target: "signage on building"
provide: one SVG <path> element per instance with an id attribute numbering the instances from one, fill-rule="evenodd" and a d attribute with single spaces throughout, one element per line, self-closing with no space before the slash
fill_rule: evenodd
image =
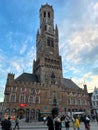
<path id="1" fill-rule="evenodd" d="M 27 105 L 25 103 L 21 103 L 20 106 L 21 107 L 25 107 Z"/>

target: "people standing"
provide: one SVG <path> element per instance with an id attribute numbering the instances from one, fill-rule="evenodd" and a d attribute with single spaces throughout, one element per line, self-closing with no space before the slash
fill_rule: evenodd
<path id="1" fill-rule="evenodd" d="M 46 124 L 47 117 L 45 115 L 43 118 L 44 124 Z"/>
<path id="2" fill-rule="evenodd" d="M 5 130 L 5 124 L 7 120 L 8 119 L 2 119 L 1 122 L 1 126 L 2 130 Z"/>
<path id="3" fill-rule="evenodd" d="M 98 114 L 96 114 L 96 119 L 98 125 Z"/>
<path id="4" fill-rule="evenodd" d="M 76 120 L 75 114 L 72 118 L 73 128 L 73 130 L 76 130 L 75 122 Z"/>
<path id="5" fill-rule="evenodd" d="M 19 130 L 19 120 L 18 115 L 15 120 L 15 125 L 14 130 L 15 130 L 17 126 L 18 129 Z"/>
<path id="6" fill-rule="evenodd" d="M 69 130 L 70 128 L 70 119 L 68 115 L 65 117 L 65 126 L 66 130 Z"/>
<path id="7" fill-rule="evenodd" d="M 84 121 L 85 126 L 85 130 L 90 130 L 90 120 L 89 116 L 85 116 Z"/>
<path id="8" fill-rule="evenodd" d="M 55 120 L 54 124 L 55 126 L 55 130 L 61 130 L 62 129 L 62 125 L 60 116 L 58 115 Z"/>
<path id="9" fill-rule="evenodd" d="M 12 124 L 10 119 L 11 119 L 9 116 L 8 118 L 5 122 L 5 130 L 11 130 L 12 128 Z"/>
<path id="10" fill-rule="evenodd" d="M 80 121 L 78 116 L 77 115 L 75 122 L 75 126 L 77 130 L 80 130 Z"/>
<path id="11" fill-rule="evenodd" d="M 48 118 L 47 122 L 48 130 L 54 130 L 54 125 L 52 116 L 50 115 Z"/>

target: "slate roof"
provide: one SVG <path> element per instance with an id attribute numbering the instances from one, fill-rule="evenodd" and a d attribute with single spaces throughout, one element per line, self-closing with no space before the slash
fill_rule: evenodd
<path id="1" fill-rule="evenodd" d="M 77 89 L 81 88 L 70 79 L 64 78 L 63 79 L 63 84 L 64 82 L 63 86 L 66 88 L 79 88 Z"/>
<path id="2" fill-rule="evenodd" d="M 17 81 L 24 82 L 37 82 L 38 84 L 38 77 L 34 74 L 27 73 L 23 73 L 15 79 L 16 83 Z M 81 88 L 70 79 L 64 78 L 63 78 L 63 87 L 66 88 L 79 88 L 77 89 Z"/>
<path id="3" fill-rule="evenodd" d="M 38 82 L 38 79 L 36 75 L 28 73 L 23 73 L 15 79 L 15 81 L 19 81 L 28 82 Z"/>

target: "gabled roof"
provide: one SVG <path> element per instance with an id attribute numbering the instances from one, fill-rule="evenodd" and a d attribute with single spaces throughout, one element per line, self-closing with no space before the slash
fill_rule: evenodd
<path id="1" fill-rule="evenodd" d="M 15 81 L 19 81 L 28 82 L 38 82 L 38 77 L 36 75 L 28 73 L 22 73 L 20 76 L 15 79 Z"/>
<path id="2" fill-rule="evenodd" d="M 66 88 L 79 88 L 77 89 L 81 88 L 70 79 L 63 78 L 63 84 L 64 82 L 63 86 Z"/>
<path id="3" fill-rule="evenodd" d="M 27 73 L 23 73 L 15 79 L 15 81 L 28 82 L 34 82 L 38 83 L 38 77 L 34 74 Z M 79 88 L 77 89 L 81 88 L 70 79 L 64 78 L 63 78 L 63 87 L 66 88 Z"/>

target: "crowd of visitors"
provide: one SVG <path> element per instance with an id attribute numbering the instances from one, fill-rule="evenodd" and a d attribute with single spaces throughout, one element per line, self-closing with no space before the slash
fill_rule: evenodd
<path id="1" fill-rule="evenodd" d="M 81 122 L 79 117 L 77 116 L 73 116 L 72 118 L 68 115 L 62 115 L 64 116 L 59 115 L 55 115 L 54 119 L 51 114 L 49 117 L 48 115 L 47 122 L 48 130 L 63 130 L 61 129 L 65 127 L 66 130 L 70 130 L 70 127 L 73 127 L 73 130 L 80 130 L 80 124 Z M 85 130 L 90 130 L 90 120 L 89 116 L 86 116 L 86 114 L 83 118 L 83 119 Z"/>
<path id="2" fill-rule="evenodd" d="M 80 130 L 81 118 L 77 115 L 73 115 L 71 118 L 68 114 L 62 115 L 59 114 L 54 116 L 50 115 L 47 117 L 43 118 L 44 124 L 48 126 L 48 130 L 62 130 L 62 128 L 65 128 L 65 130 L 70 130 L 71 127 L 73 127 L 73 130 Z M 1 126 L 2 130 L 12 130 L 12 125 L 10 117 L 9 116 L 7 120 L 7 118 L 1 120 Z M 90 130 L 90 121 L 92 121 L 92 118 L 88 115 L 84 115 L 82 118 L 82 123 L 83 121 L 85 130 Z M 13 128 L 13 130 L 15 130 L 17 128 L 19 130 L 19 120 L 18 115 L 15 119 L 15 124 Z M 98 116 L 97 114 L 96 118 L 97 124 L 98 122 Z"/>
<path id="3" fill-rule="evenodd" d="M 5 119 L 1 120 L 1 124 L 2 130 L 11 130 L 12 124 L 9 116 L 8 119 Z"/>
<path id="4" fill-rule="evenodd" d="M 2 119 L 1 122 L 1 126 L 2 130 L 12 130 L 12 125 L 11 118 L 9 116 L 7 120 L 7 118 Z M 18 115 L 15 120 L 15 125 L 13 129 L 14 130 L 15 130 L 17 126 L 18 129 L 19 130 L 19 120 Z"/>

